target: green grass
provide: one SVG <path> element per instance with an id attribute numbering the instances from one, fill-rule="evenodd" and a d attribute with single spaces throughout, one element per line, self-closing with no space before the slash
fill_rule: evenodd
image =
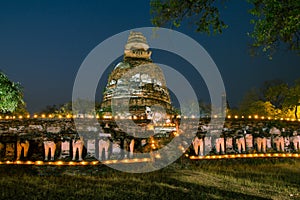
<path id="1" fill-rule="evenodd" d="M 149 173 L 141 174 L 130 174 L 117 171 L 104 166 L 61 166 L 57 167 L 53 166 L 26 166 L 0 165 L 0 199 L 131 199 L 216 199 L 300 199 L 300 160 L 286 159 L 255 159 L 241 160 L 209 160 L 193 161 L 185 160 L 173 164 L 161 170 Z"/>

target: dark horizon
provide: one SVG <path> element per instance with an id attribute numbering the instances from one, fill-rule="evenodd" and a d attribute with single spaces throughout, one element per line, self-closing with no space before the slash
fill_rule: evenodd
<path id="1" fill-rule="evenodd" d="M 73 84 L 78 70 L 82 62 L 92 49 L 107 38 L 120 32 L 130 29 L 152 26 L 150 22 L 150 9 L 148 1 L 136 1 L 126 2 L 120 1 L 110 2 L 90 1 L 86 3 L 79 1 L 74 1 L 70 3 L 58 1 L 35 1 L 27 2 L 14 0 L 6 2 L 0 2 L 0 23 L 1 27 L 0 48 L 0 68 L 12 80 L 21 83 L 24 88 L 24 96 L 28 111 L 32 113 L 40 111 L 48 105 L 61 104 L 71 101 Z M 211 56 L 218 67 L 223 78 L 229 103 L 233 107 L 237 106 L 244 94 L 252 87 L 259 87 L 265 80 L 280 79 L 290 84 L 298 78 L 299 57 L 296 53 L 282 49 L 275 53 L 271 61 L 265 54 L 253 57 L 249 56 L 249 47 L 251 40 L 247 35 L 253 28 L 250 23 L 251 15 L 246 11 L 250 8 L 248 2 L 228 2 L 228 8 L 221 11 L 221 16 L 229 26 L 222 35 L 209 36 L 195 32 L 193 27 L 187 23 L 177 30 L 191 37 L 200 43 Z M 163 53 L 155 52 L 152 57 L 154 62 L 164 62 L 177 69 L 185 67 L 185 63 L 174 57 L 167 59 Z M 191 78 L 191 82 L 195 84 L 200 94 L 204 94 L 202 99 L 207 100 L 207 90 L 199 78 L 193 76 L 193 70 L 186 70 L 185 74 Z M 99 92 L 105 86 L 107 77 L 102 77 L 99 86 Z M 97 100 L 100 100 L 101 96 L 98 91 Z"/>

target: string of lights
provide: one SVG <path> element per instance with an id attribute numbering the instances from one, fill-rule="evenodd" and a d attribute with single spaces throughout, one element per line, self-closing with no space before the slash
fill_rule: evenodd
<path id="1" fill-rule="evenodd" d="M 10 116 L 11 115 L 1 116 L 0 114 L 0 120 L 3 119 L 10 120 L 19 119 L 61 119 L 80 118 L 84 118 L 82 117 L 74 116 L 70 114 L 66 115 L 48 114 L 50 115 L 43 114 L 37 115 L 39 114 L 36 114 L 32 115 L 24 115 L 14 116 L 16 115 Z M 275 117 L 265 116 L 253 115 L 243 116 L 235 115 L 233 116 L 229 115 L 225 117 L 227 118 L 225 119 L 247 119 L 266 120 L 272 120 L 291 121 L 296 121 L 300 122 L 300 119 L 291 118 Z M 100 116 L 99 115 L 93 116 L 85 117 L 86 118 L 94 118 L 107 120 L 118 119 L 125 119 L 124 117 L 120 116 L 112 116 L 108 115 Z M 136 120 L 142 120 L 145 118 L 135 116 L 131 116 L 127 118 L 129 119 Z M 188 118 L 192 119 L 195 119 L 195 116 L 183 116 L 186 120 Z M 178 115 L 176 117 L 177 119 L 182 117 L 182 116 Z M 214 118 L 218 118 L 220 117 L 215 115 Z"/>

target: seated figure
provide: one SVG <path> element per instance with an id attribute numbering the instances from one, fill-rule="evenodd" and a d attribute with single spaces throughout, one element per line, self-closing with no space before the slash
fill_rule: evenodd
<path id="1" fill-rule="evenodd" d="M 196 136 L 193 141 L 193 145 L 194 149 L 196 155 L 199 155 L 199 148 L 200 150 L 200 155 L 203 156 L 204 150 L 204 146 L 203 139 L 201 138 L 199 138 Z"/>
<path id="2" fill-rule="evenodd" d="M 284 144 L 285 143 L 284 138 L 285 137 L 281 136 L 281 132 L 278 128 L 274 127 L 273 126 L 270 130 L 270 134 L 273 135 L 273 142 L 276 146 L 276 150 L 279 151 L 285 151 Z"/>
<path id="3" fill-rule="evenodd" d="M 266 147 L 267 139 L 264 137 L 260 137 L 262 136 L 256 138 L 257 150 L 259 152 L 267 153 L 266 152 Z"/>
<path id="4" fill-rule="evenodd" d="M 297 131 L 294 131 L 293 134 L 294 135 L 290 137 L 290 143 L 293 144 L 293 147 L 295 151 L 296 151 L 300 150 L 300 137 L 298 134 L 297 136 Z"/>
<path id="5" fill-rule="evenodd" d="M 100 139 L 99 142 L 99 160 L 104 160 L 108 159 L 108 153 L 109 145 L 110 143 L 108 139 Z M 102 156 L 103 148 L 105 153 L 104 158 L 102 158 Z"/>
<path id="6" fill-rule="evenodd" d="M 135 143 L 134 139 L 130 139 L 128 138 L 124 140 L 124 147 L 125 153 L 124 157 L 127 158 L 128 156 L 128 152 L 129 154 L 129 158 L 132 158 L 133 157 L 134 147 L 134 141 Z"/>
<path id="7" fill-rule="evenodd" d="M 216 151 L 219 155 L 220 151 L 223 155 L 225 152 L 225 144 L 224 137 L 219 137 L 221 138 L 217 138 L 215 141 L 216 147 Z"/>
<path id="8" fill-rule="evenodd" d="M 22 140 L 18 140 L 16 145 L 17 149 L 17 158 L 15 159 L 20 160 L 22 151 L 23 148 L 24 152 L 23 150 L 24 154 L 24 158 L 26 158 L 28 154 L 29 145 L 29 141 L 28 140 L 24 140 L 20 139 Z"/>
<path id="9" fill-rule="evenodd" d="M 45 161 L 49 160 L 48 159 L 49 151 L 51 151 L 51 156 L 50 160 L 53 161 L 54 161 L 55 152 L 56 148 L 56 145 L 54 141 L 48 140 L 46 140 L 42 143 L 44 144 L 45 156 Z"/>
<path id="10" fill-rule="evenodd" d="M 82 155 L 84 144 L 83 137 L 81 136 L 82 137 L 77 137 L 73 140 L 72 144 L 73 150 L 72 148 L 73 152 L 73 155 L 72 160 L 74 161 L 76 157 L 77 149 L 78 151 L 78 160 L 81 161 L 82 161 Z"/>
<path id="11" fill-rule="evenodd" d="M 236 139 L 237 149 L 238 147 L 238 153 L 241 153 L 246 151 L 245 143 L 245 139 L 244 136 L 238 136 Z"/>

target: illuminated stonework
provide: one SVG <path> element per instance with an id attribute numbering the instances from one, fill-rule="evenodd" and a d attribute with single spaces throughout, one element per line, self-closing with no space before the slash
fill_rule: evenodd
<path id="1" fill-rule="evenodd" d="M 140 119 L 142 118 L 146 119 L 147 117 L 146 110 L 154 105 L 162 108 L 157 110 L 164 110 L 168 114 L 172 112 L 172 110 L 169 92 L 167 88 L 164 75 L 160 67 L 154 64 L 151 59 L 151 53 L 145 37 L 139 32 L 131 32 L 128 38 L 127 44 L 125 46 L 123 62 L 118 63 L 110 75 L 105 90 L 101 107 L 103 113 L 110 115 L 112 114 L 112 102 L 115 101 L 113 105 L 122 106 L 129 106 L 129 113 L 125 114 L 117 111 L 121 110 L 117 107 L 114 115 L 124 117 L 135 117 Z"/>

